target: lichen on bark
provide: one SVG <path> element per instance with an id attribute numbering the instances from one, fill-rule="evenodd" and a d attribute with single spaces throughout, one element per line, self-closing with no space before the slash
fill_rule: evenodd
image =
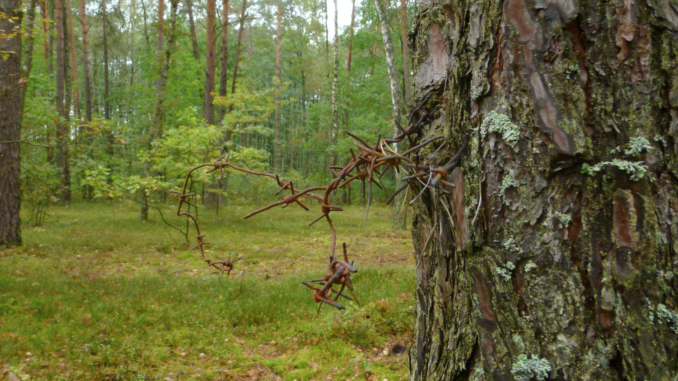
<path id="1" fill-rule="evenodd" d="M 415 101 L 433 93 L 430 106 L 440 106 L 436 121 L 418 136 L 420 140 L 443 133 L 445 141 L 427 148 L 443 162 L 459 149 L 464 133 L 472 136 L 454 181 L 461 186 L 448 193 L 428 190 L 416 201 L 413 228 L 417 276 L 416 341 L 410 352 L 411 380 L 568 379 L 610 380 L 641 379 L 673 380 L 678 373 L 678 295 L 678 104 L 678 8 L 669 1 L 481 0 L 451 1 L 421 0 L 409 39 L 415 71 Z M 411 184 L 417 194 L 422 186 Z"/>

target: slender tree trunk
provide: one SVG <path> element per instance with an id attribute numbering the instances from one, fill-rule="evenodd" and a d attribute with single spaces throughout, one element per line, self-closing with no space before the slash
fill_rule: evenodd
<path id="1" fill-rule="evenodd" d="M 678 195 L 678 11 L 667 2 L 543 2 L 479 0 L 455 3 L 443 11 L 434 3 L 420 3 L 412 40 L 415 63 L 415 93 L 418 99 L 430 94 L 427 110 L 438 109 L 429 128 L 414 143 L 442 133 L 446 139 L 429 147 L 438 151 L 437 163 L 446 164 L 462 146 L 460 166 L 446 176 L 456 188 L 425 190 L 415 204 L 413 228 L 417 278 L 415 321 L 416 343 L 410 352 L 411 380 L 567 379 L 572 380 L 673 380 L 678 372 Z M 424 186 L 411 182 L 413 194 L 418 194 Z"/>
<path id="2" fill-rule="evenodd" d="M 220 57 L 220 76 L 219 95 L 224 98 L 227 94 L 227 85 L 228 63 L 228 40 L 229 18 L 229 11 L 230 9 L 229 0 L 222 0 L 222 17 L 221 21 L 222 23 Z M 219 113 L 218 117 L 219 125 L 221 125 L 227 109 L 223 106 L 219 106 Z"/>
<path id="3" fill-rule="evenodd" d="M 351 21 L 349 33 L 349 40 L 347 60 L 347 71 L 349 79 L 350 81 L 350 77 L 352 58 L 352 47 L 354 31 L 355 11 L 355 0 L 352 0 L 352 6 Z"/>
<path id="4" fill-rule="evenodd" d="M 27 14 L 25 30 L 26 36 L 24 44 L 25 46 L 25 51 L 22 55 L 21 73 L 20 90 L 21 95 L 20 106 L 20 117 L 22 120 L 25 103 L 26 94 L 30 77 L 35 40 L 34 35 L 35 16 L 37 5 L 37 0 L 31 0 Z"/>
<path id="5" fill-rule="evenodd" d="M 326 55 L 326 61 L 329 67 L 329 42 L 328 21 L 328 1 L 330 0 L 326 0 L 324 1 L 325 5 L 325 27 L 326 47 L 325 51 Z M 329 69 L 328 71 L 328 76 L 329 74 Z"/>
<path id="6" fill-rule="evenodd" d="M 398 78 L 398 72 L 395 63 L 395 58 L 389 25 L 387 5 L 390 3 L 383 4 L 381 0 L 375 0 L 375 4 L 380 19 L 382 39 L 383 41 L 391 90 L 393 110 L 392 112 L 393 118 L 393 125 L 392 127 L 394 136 L 398 135 L 400 132 L 396 125 L 402 121 L 402 107 L 403 103 L 400 88 L 400 82 Z M 394 202 L 394 206 L 392 218 L 392 227 L 395 229 L 401 229 L 405 228 L 405 224 L 404 219 L 400 221 L 401 211 L 403 204 L 404 193 L 400 193 Z M 396 173 L 396 188 L 400 187 L 399 175 Z M 393 144 L 396 152 L 400 151 L 399 144 Z"/>
<path id="7" fill-rule="evenodd" d="M 171 58 L 172 51 L 175 43 L 178 0 L 170 0 L 171 8 L 169 39 L 164 54 L 161 58 L 158 83 L 156 90 L 156 98 L 150 128 L 149 150 L 150 148 L 150 143 L 162 137 L 163 131 L 162 115 L 164 111 L 164 98 Z M 148 221 L 148 211 L 146 189 L 141 189 L 142 200 L 141 213 L 141 220 Z M 150 169 L 147 164 L 146 170 L 146 174 L 149 175 Z"/>
<path id="8" fill-rule="evenodd" d="M 46 36 L 48 35 L 48 27 L 49 21 L 47 12 L 47 0 L 43 0 L 40 4 L 41 5 L 42 23 L 43 35 Z M 49 58 L 49 38 L 43 38 L 44 56 L 46 62 Z"/>
<path id="9" fill-rule="evenodd" d="M 276 173 L 280 172 L 282 168 L 281 163 L 282 158 L 280 146 L 281 134 L 280 124 L 281 120 L 280 109 L 280 92 L 281 70 L 281 0 L 277 0 L 277 27 L 276 50 L 276 72 L 275 95 L 275 131 L 274 154 L 274 168 Z"/>
<path id="10" fill-rule="evenodd" d="M 22 99 L 21 87 L 17 85 L 21 79 L 21 61 L 22 45 L 19 31 L 22 21 L 21 0 L 0 0 L 0 9 L 7 17 L 0 18 L 0 29 L 5 33 L 17 32 L 14 37 L 6 38 L 0 38 L 0 51 L 9 52 L 7 56 L 0 60 L 0 196 L 0 246 L 8 247 L 22 244 L 21 233 L 20 206 L 21 197 L 20 184 L 20 170 L 21 113 L 15 112 L 21 107 Z"/>
<path id="11" fill-rule="evenodd" d="M 411 105 L 411 88 L 410 81 L 409 58 L 409 50 L 407 40 L 407 8 L 406 4 L 407 0 L 400 0 L 401 6 L 401 17 L 402 35 L 403 57 L 403 71 L 405 103 L 409 108 Z"/>
<path id="12" fill-rule="evenodd" d="M 164 13 L 165 5 L 164 0 L 158 0 L 158 20 L 157 43 L 156 50 L 158 57 L 162 60 L 163 49 L 164 39 Z"/>
<path id="13" fill-rule="evenodd" d="M 92 122 L 92 102 L 90 70 L 88 54 L 88 33 L 89 27 L 86 22 L 86 0 L 80 0 L 80 14 L 82 34 L 82 56 L 84 80 L 85 100 L 86 122 Z M 88 129 L 88 133 L 91 135 L 92 131 Z"/>
<path id="14" fill-rule="evenodd" d="M 70 0 L 66 0 L 66 7 L 68 15 L 69 33 L 69 37 L 70 43 L 69 47 L 71 55 L 71 60 L 70 58 L 72 72 L 72 76 L 73 86 L 74 90 L 73 93 L 75 97 L 74 105 L 74 109 L 77 119 L 81 118 L 81 112 L 80 93 L 76 54 L 74 30 L 72 11 Z"/>
<path id="15" fill-rule="evenodd" d="M 52 31 L 52 23 L 48 22 L 48 56 L 47 60 L 48 62 L 48 73 L 54 73 L 54 61 L 53 57 L 54 53 L 54 34 Z M 56 0 L 49 0 L 48 7 L 49 20 L 55 22 L 55 18 Z"/>
<path id="16" fill-rule="evenodd" d="M 335 29 L 334 46 L 334 66 L 332 88 L 332 128 L 330 136 L 332 145 L 334 149 L 331 154 L 330 161 L 330 165 L 332 166 L 336 165 L 337 157 L 336 147 L 338 136 L 339 127 L 338 112 L 338 69 L 339 64 L 338 55 L 339 44 L 338 29 L 338 15 L 337 0 L 334 0 L 334 25 Z"/>
<path id="17" fill-rule="evenodd" d="M 187 10 L 189 17 L 189 22 L 191 34 L 191 38 L 194 57 L 195 61 L 199 61 L 199 55 L 198 44 L 195 26 L 194 17 L 192 6 L 192 0 L 187 0 L 186 3 Z"/>
<path id="18" fill-rule="evenodd" d="M 56 98 L 59 117 L 57 124 L 57 143 L 58 147 L 57 152 L 56 162 L 58 170 L 59 186 L 59 197 L 60 201 L 63 205 L 67 205 L 70 201 L 70 179 L 69 156 L 69 147 L 68 142 L 70 139 L 68 119 L 68 110 L 65 103 L 65 88 L 69 74 L 66 67 L 66 46 L 65 33 L 64 6 L 61 0 L 56 0 L 55 9 L 56 14 L 55 23 L 57 33 L 56 44 L 56 57 L 57 61 L 56 78 L 57 97 Z"/>
<path id="19" fill-rule="evenodd" d="M 211 125 L 215 125 L 215 109 L 213 102 L 215 89 L 216 51 L 216 0 L 207 0 L 206 37 L 206 67 L 205 71 L 206 75 L 205 83 L 204 104 L 204 117 L 207 123 Z"/>
<path id="20" fill-rule="evenodd" d="M 234 65 L 234 70 L 231 94 L 234 94 L 236 90 L 237 78 L 239 63 L 240 59 L 242 42 L 244 31 L 244 25 L 245 21 L 247 4 L 247 0 L 243 0 L 243 8 L 241 13 L 240 22 L 240 27 L 238 35 L 238 40 L 236 48 L 236 53 Z M 227 141 L 231 140 L 230 139 L 231 134 L 229 131 L 227 134 Z M 233 108 L 232 104 L 229 108 L 229 113 Z"/>
<path id="21" fill-rule="evenodd" d="M 102 0 L 103 24 L 103 49 L 104 71 L 104 111 L 105 119 L 110 120 L 110 113 L 109 90 L 109 66 L 107 30 L 108 29 L 106 4 L 106 0 Z"/>

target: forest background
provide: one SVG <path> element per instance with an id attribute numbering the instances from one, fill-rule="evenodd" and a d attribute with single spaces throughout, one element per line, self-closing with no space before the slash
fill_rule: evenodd
<path id="1" fill-rule="evenodd" d="M 332 178 L 328 167 L 349 157 L 352 139 L 342 133 L 345 128 L 365 138 L 392 135 L 393 108 L 379 19 L 374 2 L 364 1 L 355 9 L 354 23 L 339 30 L 338 55 L 337 123 L 333 119 L 333 37 L 328 26 L 328 1 L 271 1 L 180 2 L 178 9 L 174 46 L 168 49 L 170 26 L 169 4 L 137 0 L 110 2 L 63 3 L 64 44 L 57 43 L 55 0 L 26 2 L 24 61 L 33 59 L 27 82 L 22 130 L 22 198 L 32 217 L 24 224 L 42 224 L 49 203 L 67 204 L 71 199 L 114 198 L 129 197 L 142 201 L 145 192 L 151 197 L 150 202 L 167 201 L 167 190 L 177 189 L 189 168 L 204 161 L 212 161 L 228 150 L 232 160 L 254 169 L 270 169 L 299 182 L 321 184 Z M 203 199 L 210 201 L 209 193 L 221 193 L 220 202 L 238 199 L 257 200 L 274 186 L 262 179 L 236 175 L 211 187 L 202 177 L 195 186 Z M 407 93 L 403 79 L 402 11 L 414 13 L 413 4 L 386 3 L 402 93 Z M 65 68 L 64 113 L 60 116 L 58 108 L 57 74 L 62 64 Z M 279 8 L 281 19 L 280 73 L 276 77 L 276 18 Z M 165 54 L 171 54 L 165 90 L 159 84 Z M 159 108 L 159 122 L 154 121 L 155 108 Z M 338 6 L 352 7 L 347 0 Z M 224 19 L 223 7 L 230 9 Z"/>

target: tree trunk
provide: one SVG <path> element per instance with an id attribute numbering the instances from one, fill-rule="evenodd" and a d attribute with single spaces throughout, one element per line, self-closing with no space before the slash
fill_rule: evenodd
<path id="1" fill-rule="evenodd" d="M 207 123 L 211 125 L 215 125 L 215 108 L 213 104 L 216 78 L 215 79 L 216 61 L 216 0 L 207 0 L 206 37 L 206 67 L 205 71 L 206 75 L 205 83 L 204 106 L 204 117 Z"/>
<path id="2" fill-rule="evenodd" d="M 430 93 L 429 110 L 437 107 L 433 123 L 416 140 L 443 134 L 446 141 L 427 147 L 441 165 L 449 162 L 467 135 L 471 140 L 462 154 L 461 165 L 446 177 L 456 188 L 426 190 L 416 202 L 413 226 L 417 280 L 414 347 L 410 351 L 411 380 L 567 379 L 572 380 L 673 380 L 678 372 L 678 126 L 678 10 L 665 1 L 576 2 L 572 1 L 544 2 L 477 0 L 455 3 L 444 9 L 432 2 L 420 2 L 411 45 L 415 61 L 415 92 L 419 99 Z M 410 182 L 416 195 L 424 186 Z"/>
<path id="3" fill-rule="evenodd" d="M 66 48 L 65 31 L 67 30 L 64 18 L 64 5 L 61 0 L 56 0 L 55 9 L 56 16 L 55 23 L 57 33 L 56 42 L 56 52 L 57 66 L 56 70 L 57 106 L 59 117 L 56 134 L 58 147 L 56 159 L 56 164 L 58 169 L 59 187 L 59 198 L 62 205 L 67 205 L 70 201 L 70 179 L 69 156 L 69 147 L 68 142 L 70 139 L 68 119 L 68 109 L 65 100 L 65 88 L 68 81 L 66 77 L 70 76 L 66 67 Z"/>
<path id="4" fill-rule="evenodd" d="M 352 6 L 351 21 L 349 33 L 349 40 L 347 60 L 347 72 L 349 80 L 350 80 L 351 65 L 352 59 L 352 48 L 354 31 L 355 11 L 355 0 L 352 0 Z"/>
<path id="5" fill-rule="evenodd" d="M 108 57 L 107 22 L 106 4 L 106 0 L 102 0 L 103 24 L 103 48 L 104 70 L 104 111 L 105 119 L 110 120 L 110 114 L 109 91 L 109 62 Z"/>
<path id="6" fill-rule="evenodd" d="M 276 50 L 276 72 L 275 95 L 275 131 L 274 154 L 274 168 L 276 173 L 280 172 L 282 168 L 281 163 L 282 158 L 281 155 L 280 142 L 281 138 L 280 121 L 280 92 L 281 70 L 281 0 L 278 0 L 277 5 L 277 27 Z"/>
<path id="7" fill-rule="evenodd" d="M 375 4 L 379 17 L 385 53 L 392 98 L 392 107 L 393 125 L 392 127 L 394 136 L 401 134 L 396 124 L 401 122 L 403 113 L 402 108 L 403 103 L 400 88 L 400 83 L 395 63 L 395 58 L 389 25 L 388 14 L 388 7 L 389 2 L 383 5 L 381 0 L 375 0 Z M 392 229 L 401 229 L 405 228 L 404 220 L 399 219 L 402 215 L 401 210 L 405 193 L 401 192 L 394 201 L 394 207 L 392 217 Z M 400 188 L 401 184 L 398 173 L 396 175 L 395 182 L 396 188 Z M 394 144 L 395 152 L 399 152 L 399 144 Z"/>
<path id="8" fill-rule="evenodd" d="M 89 62 L 88 55 L 88 31 L 89 27 L 86 22 L 86 0 L 80 0 L 80 14 L 82 34 L 82 56 L 84 80 L 85 100 L 86 122 L 92 122 L 92 114 L 91 83 Z M 91 135 L 92 131 L 88 129 L 88 133 Z"/>
<path id="9" fill-rule="evenodd" d="M 42 25 L 43 29 L 43 36 L 48 36 L 48 24 L 49 24 L 47 12 L 47 1 L 43 0 L 41 3 Z M 44 55 L 45 61 L 49 60 L 49 53 L 50 55 L 49 46 L 49 39 L 43 37 L 43 41 Z"/>
<path id="10" fill-rule="evenodd" d="M 54 61 L 53 57 L 54 53 L 54 34 L 52 25 L 55 18 L 56 0 L 49 0 L 48 7 L 49 5 L 48 12 L 50 21 L 47 23 L 48 27 L 48 73 L 53 73 L 54 69 L 53 67 Z"/>
<path id="11" fill-rule="evenodd" d="M 230 10 L 229 0 L 222 0 L 222 20 L 220 60 L 220 80 L 219 95 L 224 98 L 227 94 L 227 84 L 228 62 L 228 40 L 229 18 L 229 8 Z M 219 109 L 218 121 L 220 126 L 223 122 L 223 120 L 226 110 L 224 106 L 220 106 Z"/>
<path id="12" fill-rule="evenodd" d="M 199 55 L 197 37 L 196 32 L 193 12 L 192 5 L 192 0 L 187 0 L 186 3 L 187 10 L 189 17 L 189 21 L 191 34 L 191 38 L 194 57 L 195 61 L 199 61 Z"/>
<path id="13" fill-rule="evenodd" d="M 21 235 L 20 204 L 21 199 L 20 182 L 20 170 L 21 114 L 15 111 L 21 107 L 21 87 L 17 85 L 21 79 L 21 55 L 22 47 L 20 35 L 20 29 L 23 13 L 20 0 L 0 0 L 0 12 L 8 16 L 0 18 L 0 29 L 5 33 L 17 32 L 14 37 L 6 38 L 0 38 L 0 51 L 10 53 L 0 60 L 0 196 L 0 246 L 13 246 L 22 244 Z M 17 17 L 16 21 L 11 19 Z"/>
<path id="14" fill-rule="evenodd" d="M 72 13 L 72 9 L 71 5 L 70 0 L 65 1 L 68 19 L 69 33 L 69 37 L 70 43 L 69 47 L 71 55 L 71 60 L 70 58 L 71 66 L 72 78 L 75 100 L 73 106 L 77 118 L 81 117 L 80 91 L 79 84 L 75 41 L 73 20 Z"/>
<path id="15" fill-rule="evenodd" d="M 158 0 L 158 29 L 157 44 L 156 51 L 159 58 L 162 59 L 163 46 L 164 42 L 164 13 L 165 5 L 164 0 Z"/>
<path id="16" fill-rule="evenodd" d="M 31 0 L 27 15 L 25 31 L 26 31 L 25 46 L 25 51 L 22 55 L 20 89 L 20 118 L 22 120 L 25 103 L 25 99 L 30 77 L 35 40 L 34 35 L 35 16 L 37 5 L 37 0 Z"/>
<path id="17" fill-rule="evenodd" d="M 338 56 L 339 43 L 338 30 L 338 13 L 337 0 L 334 0 L 334 25 L 335 29 L 334 44 L 334 66 L 332 86 L 332 127 L 330 137 L 333 148 L 330 159 L 330 166 L 336 165 L 337 159 L 337 155 L 336 148 L 339 128 L 338 113 L 338 107 L 337 103 L 338 99 L 338 67 L 339 63 Z"/>
<path id="18" fill-rule="evenodd" d="M 234 66 L 234 70 L 231 94 L 234 94 L 236 90 L 237 78 L 239 63 L 240 59 L 242 42 L 244 31 L 244 25 L 246 13 L 247 4 L 247 0 L 243 0 L 243 6 L 240 19 L 240 27 L 238 35 L 238 40 L 236 48 L 236 53 Z M 231 140 L 230 139 L 231 133 L 230 130 L 227 134 L 227 141 Z M 233 108 L 233 104 L 229 108 L 229 113 Z"/>
<path id="19" fill-rule="evenodd" d="M 411 88 L 410 81 L 409 58 L 409 52 L 407 40 L 407 13 L 406 0 L 400 0 L 401 4 L 401 17 L 402 35 L 403 57 L 403 70 L 404 88 L 405 102 L 406 106 L 411 107 Z"/>

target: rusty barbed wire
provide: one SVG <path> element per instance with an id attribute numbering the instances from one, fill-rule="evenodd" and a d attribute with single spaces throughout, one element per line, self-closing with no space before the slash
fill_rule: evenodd
<path id="1" fill-rule="evenodd" d="M 407 125 L 404 129 L 396 122 L 397 126 L 401 133 L 392 139 L 382 139 L 379 134 L 375 146 L 349 131 L 344 132 L 354 139 L 353 143 L 359 154 L 350 149 L 352 159 L 345 166 L 330 166 L 333 178 L 329 185 L 311 187 L 301 190 L 294 188 L 295 182 L 282 179 L 276 174 L 255 171 L 232 164 L 229 155 L 222 156 L 213 163 L 204 163 L 191 168 L 187 174 L 181 192 L 171 191 L 178 196 L 179 206 L 177 212 L 178 217 L 184 216 L 193 221 L 196 231 L 196 245 L 190 249 L 200 248 L 203 261 L 220 272 L 230 274 L 235 263 L 243 257 L 231 261 L 231 253 L 227 260 L 213 261 L 205 256 L 205 246 L 210 244 L 205 241 L 205 234 L 201 234 L 197 218 L 188 211 L 183 211 L 184 204 L 198 208 L 187 199 L 196 194 L 186 193 L 191 174 L 202 168 L 210 168 L 205 174 L 219 171 L 223 177 L 224 170 L 228 169 L 257 176 L 268 177 L 276 181 L 279 188 L 274 196 L 286 191 L 290 192 L 279 200 L 245 215 L 244 220 L 278 206 L 284 208 L 295 203 L 307 211 L 309 210 L 301 201 L 301 196 L 307 196 L 320 201 L 321 215 L 308 224 L 311 226 L 322 219 L 326 219 L 331 233 L 331 241 L 329 253 L 329 263 L 324 277 L 301 283 L 313 291 L 313 302 L 328 304 L 339 309 L 345 308 L 337 302 L 340 297 L 350 300 L 357 300 L 354 295 L 350 297 L 342 293 L 347 287 L 353 295 L 353 283 L 350 276 L 357 272 L 353 261 L 349 262 L 346 244 L 343 242 L 343 260 L 335 257 L 337 233 L 330 216 L 331 212 L 343 211 L 341 207 L 332 204 L 330 200 L 332 193 L 339 189 L 346 187 L 356 180 L 361 181 L 363 198 L 366 185 L 369 186 L 370 197 L 367 204 L 368 214 L 373 184 L 385 191 L 389 197 L 387 204 L 405 189 L 414 185 L 410 182 L 415 180 L 424 186 L 413 202 L 427 189 L 440 184 L 453 188 L 455 185 L 447 181 L 449 173 L 460 164 L 462 154 L 468 145 L 469 135 L 464 135 L 460 149 L 447 164 L 439 165 L 437 156 L 447 143 L 440 145 L 436 151 L 421 160 L 418 155 L 421 149 L 443 138 L 441 135 L 426 139 L 416 146 L 412 146 L 414 135 L 421 135 L 423 127 L 431 123 L 438 108 L 427 109 L 426 105 L 432 95 L 428 93 L 417 107 L 410 112 Z M 398 173 L 405 171 L 407 175 L 401 179 L 406 182 L 390 195 L 380 180 L 390 169 Z M 406 137 L 409 141 L 411 148 L 400 154 L 389 145 L 401 143 Z M 409 158 L 410 154 L 415 154 L 415 159 Z M 324 192 L 323 196 L 314 192 Z M 318 283 L 319 288 L 311 283 Z M 335 285 L 341 288 L 335 290 Z"/>

